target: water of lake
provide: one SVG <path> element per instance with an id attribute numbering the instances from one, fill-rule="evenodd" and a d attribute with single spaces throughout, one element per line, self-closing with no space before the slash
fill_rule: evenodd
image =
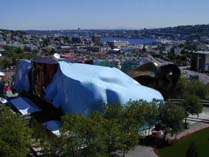
<path id="1" fill-rule="evenodd" d="M 101 42 L 106 43 L 104 42 L 119 41 L 126 41 L 130 43 L 128 44 L 151 44 L 155 42 L 156 42 L 156 40 L 151 38 L 125 38 L 111 37 L 103 37 L 105 38 L 101 38 Z"/>

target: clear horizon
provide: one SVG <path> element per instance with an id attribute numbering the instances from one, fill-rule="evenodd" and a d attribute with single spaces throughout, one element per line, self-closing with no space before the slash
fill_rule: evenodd
<path id="1" fill-rule="evenodd" d="M 209 24 L 209 0 L 203 0 L 199 1 L 195 0 L 139 0 L 104 0 L 106 1 L 98 0 L 0 0 L 1 3 L 0 8 L 0 29 L 21 30 L 74 30 L 78 28 L 85 29 L 132 29 L 155 28 L 170 27 L 184 25 Z"/>

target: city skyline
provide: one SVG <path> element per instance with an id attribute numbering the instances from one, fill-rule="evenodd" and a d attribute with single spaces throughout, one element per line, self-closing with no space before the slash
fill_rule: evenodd
<path id="1" fill-rule="evenodd" d="M 193 0 L 178 0 L 174 1 L 168 0 L 140 0 L 142 1 L 134 0 L 108 0 L 104 1 L 98 0 L 43 0 L 20 0 L 0 0 L 1 3 L 0 8 L 0 29 L 25 30 L 60 30 L 75 29 L 79 28 L 84 29 L 132 29 L 155 28 L 183 25 L 208 24 L 209 14 L 209 0 L 203 0 L 199 1 Z"/>

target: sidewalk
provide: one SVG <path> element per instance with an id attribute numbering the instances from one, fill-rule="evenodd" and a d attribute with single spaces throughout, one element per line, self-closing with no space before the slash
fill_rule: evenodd
<path id="1" fill-rule="evenodd" d="M 202 122 L 197 122 L 199 123 L 193 124 L 193 125 L 188 128 L 190 129 L 187 129 L 177 134 L 176 138 L 177 140 L 185 136 L 191 135 L 193 133 L 209 127 L 209 124 L 206 124 Z"/>
<path id="2" fill-rule="evenodd" d="M 129 151 L 125 156 L 126 157 L 158 157 L 155 153 L 153 148 L 151 147 L 139 145 L 136 145 L 134 149 Z M 122 156 L 122 153 L 118 152 L 117 151 L 117 155 Z"/>
<path id="3" fill-rule="evenodd" d="M 143 146 L 140 145 L 136 146 L 134 150 L 129 151 L 126 155 L 126 157 L 157 157 L 157 155 L 155 153 L 153 148 L 151 147 Z"/>
<path id="4" fill-rule="evenodd" d="M 185 130 L 184 130 L 181 132 L 177 133 L 176 138 L 177 140 L 181 138 L 189 135 L 193 133 L 209 127 L 209 109 L 208 107 L 204 107 L 203 110 L 203 112 L 199 114 L 199 117 L 195 116 L 197 115 L 192 115 L 188 117 L 189 128 Z M 168 139 L 171 140 L 175 140 L 175 136 L 173 137 L 174 136 L 169 136 Z"/>

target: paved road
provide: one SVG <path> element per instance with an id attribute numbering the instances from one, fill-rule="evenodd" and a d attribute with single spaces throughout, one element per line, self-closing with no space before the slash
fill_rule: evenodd
<path id="1" fill-rule="evenodd" d="M 136 146 L 134 150 L 127 152 L 129 153 L 125 156 L 128 157 L 157 157 L 157 156 L 153 150 L 153 148 L 152 147 L 140 146 Z"/>
<path id="2" fill-rule="evenodd" d="M 154 151 L 152 147 L 142 146 L 143 145 L 139 145 L 135 147 L 134 150 L 130 150 L 125 156 L 126 157 L 157 157 L 157 156 Z M 121 156 L 123 155 L 120 153 L 116 153 Z"/>
<path id="3" fill-rule="evenodd" d="M 181 69 L 180 67 L 182 75 L 188 78 L 190 78 L 190 76 L 198 76 L 199 77 L 199 81 L 203 82 L 205 84 L 209 83 L 209 76 L 207 74 L 203 73 L 202 73 L 195 71 L 185 69 Z"/>

